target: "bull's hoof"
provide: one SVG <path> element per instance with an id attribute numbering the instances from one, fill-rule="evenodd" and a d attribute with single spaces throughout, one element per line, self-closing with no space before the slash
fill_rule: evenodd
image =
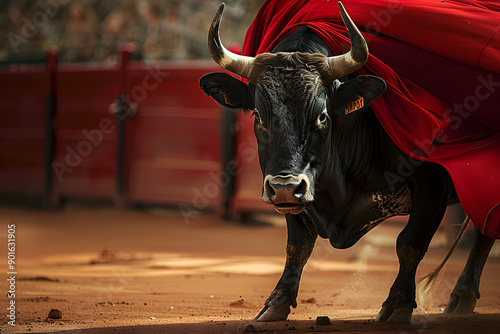
<path id="1" fill-rule="evenodd" d="M 377 322 L 385 322 L 390 317 L 393 312 L 394 309 L 392 307 L 384 306 L 383 306 L 381 310 L 379 312 L 375 320 Z"/>
<path id="2" fill-rule="evenodd" d="M 269 306 L 264 306 L 255 317 L 254 319 L 260 322 L 265 322 L 282 321 L 286 320 L 288 315 L 290 312 L 290 306 L 278 305 L 273 305 Z"/>
<path id="3" fill-rule="evenodd" d="M 444 311 L 444 314 L 448 314 L 463 315 L 472 314 L 475 308 L 477 298 L 476 300 L 475 294 L 468 292 L 463 292 L 461 293 L 452 293 L 452 294 Z"/>
<path id="4" fill-rule="evenodd" d="M 388 306 L 383 306 L 381 310 L 376 317 L 375 321 L 380 322 L 390 322 L 411 323 L 413 308 L 409 307 L 405 307 L 395 308 Z"/>

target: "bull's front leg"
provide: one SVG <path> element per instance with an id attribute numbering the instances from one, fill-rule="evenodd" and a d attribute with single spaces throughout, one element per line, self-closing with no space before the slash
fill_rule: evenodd
<path id="1" fill-rule="evenodd" d="M 315 227 L 305 214 L 295 215 L 287 214 L 286 217 L 288 236 L 286 251 L 286 261 L 284 270 L 282 275 L 274 290 L 266 301 L 265 305 L 255 317 L 257 321 L 265 322 L 286 320 L 290 310 L 290 306 L 295 308 L 297 304 L 296 300 L 298 292 L 300 278 L 303 268 L 312 252 L 317 236 L 317 232 Z"/>
<path id="2" fill-rule="evenodd" d="M 411 322 L 413 309 L 417 307 L 415 299 L 415 277 L 418 265 L 427 251 L 429 244 L 443 217 L 453 188 L 448 175 L 443 168 L 437 165 L 424 164 L 420 169 L 422 177 L 415 176 L 412 191 L 412 207 L 408 223 L 397 238 L 397 254 L 400 266 L 398 275 L 390 290 L 387 300 L 383 303 L 382 308 L 375 321 Z"/>

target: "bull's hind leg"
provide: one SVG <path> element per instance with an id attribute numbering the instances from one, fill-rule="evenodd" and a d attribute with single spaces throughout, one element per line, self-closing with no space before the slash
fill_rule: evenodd
<path id="1" fill-rule="evenodd" d="M 474 226 L 473 244 L 467 263 L 462 273 L 457 282 L 446 307 L 444 313 L 449 314 L 472 314 L 476 304 L 476 300 L 480 298 L 479 288 L 480 278 L 489 253 L 495 241 L 495 240 L 484 235 Z"/>
<path id="2" fill-rule="evenodd" d="M 288 238 L 286 250 L 287 257 L 283 274 L 277 285 L 265 303 L 265 305 L 255 317 L 256 320 L 265 322 L 285 320 L 290 312 L 290 306 L 294 307 L 298 306 L 296 301 L 302 270 L 312 252 L 317 235 L 316 227 L 307 219 L 305 215 L 296 215 L 287 214 L 286 217 L 288 234 Z"/>
<path id="3" fill-rule="evenodd" d="M 387 300 L 383 303 L 382 308 L 375 321 L 407 322 L 411 321 L 413 309 L 417 306 L 415 300 L 415 278 L 417 267 L 427 250 L 431 240 L 437 229 L 444 215 L 449 198 L 453 188 L 448 175 L 442 167 L 432 164 L 425 164 L 420 167 L 421 174 L 414 176 L 412 194 L 412 207 L 408 223 L 399 235 L 397 241 L 397 254 L 400 266 L 398 275 L 390 290 Z"/>

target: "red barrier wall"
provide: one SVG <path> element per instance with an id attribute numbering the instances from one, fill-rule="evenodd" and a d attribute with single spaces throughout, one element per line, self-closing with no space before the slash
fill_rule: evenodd
<path id="1" fill-rule="evenodd" d="M 45 193 L 44 176 L 44 142 L 46 134 L 45 125 L 45 114 L 46 100 L 50 92 L 50 77 L 45 65 L 14 65 L 0 69 L 0 193 L 20 194 L 41 196 Z"/>
<path id="2" fill-rule="evenodd" d="M 55 176 L 53 180 L 54 198 L 75 197 L 113 198 L 115 194 L 116 150 L 116 116 L 109 113 L 109 107 L 116 99 L 119 93 L 118 77 L 117 68 L 105 69 L 106 68 L 95 69 L 83 68 L 81 64 L 78 68 L 71 66 L 60 66 L 57 75 L 57 112 L 55 124 L 55 151 L 53 169 Z"/>
<path id="3" fill-rule="evenodd" d="M 142 203 L 181 204 L 181 209 L 191 213 L 208 208 L 221 209 L 221 198 L 234 196 L 233 207 L 236 211 L 270 209 L 259 201 L 261 177 L 258 167 L 257 149 L 249 115 L 240 115 L 240 122 L 229 129 L 221 129 L 221 108 L 210 98 L 205 96 L 199 86 L 199 78 L 207 73 L 220 70 L 213 62 L 156 63 L 148 65 L 128 59 L 124 50 L 122 62 L 114 65 L 78 64 L 60 63 L 50 69 L 46 65 L 14 66 L 14 70 L 6 68 L 0 71 L 0 194 L 21 194 L 45 197 L 53 205 L 66 198 L 78 198 L 114 201 L 118 203 Z M 233 155 L 224 154 L 225 165 L 237 161 L 239 167 L 228 177 L 221 161 L 221 150 L 228 146 L 220 141 L 223 131 L 234 131 L 236 139 Z M 119 112 L 132 110 L 135 116 L 126 118 Z M 227 191 L 236 182 L 236 193 Z M 46 103 L 51 98 L 55 101 L 53 105 Z"/>
<path id="4" fill-rule="evenodd" d="M 125 134 L 125 153 L 127 200 L 131 202 L 161 202 L 184 203 L 195 208 L 201 208 L 218 206 L 220 193 L 219 188 L 214 177 L 220 169 L 219 138 L 220 126 L 218 105 L 206 97 L 199 87 L 198 80 L 204 74 L 214 70 L 214 66 L 208 63 L 204 65 L 190 63 L 178 64 L 159 64 L 147 66 L 132 62 L 127 70 L 127 95 L 130 102 L 137 103 L 137 116 L 126 121 Z"/>

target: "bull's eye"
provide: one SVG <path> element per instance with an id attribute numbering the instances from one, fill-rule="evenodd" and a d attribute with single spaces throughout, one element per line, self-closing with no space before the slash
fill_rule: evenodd
<path id="1" fill-rule="evenodd" d="M 262 121 L 259 113 L 257 109 L 254 109 L 253 114 L 252 112 L 252 116 L 254 116 L 256 122 L 260 124 L 262 124 Z"/>
<path id="2" fill-rule="evenodd" d="M 328 119 L 329 117 L 327 112 L 325 109 L 319 116 L 317 120 L 317 126 L 321 128 L 325 127 Z"/>

